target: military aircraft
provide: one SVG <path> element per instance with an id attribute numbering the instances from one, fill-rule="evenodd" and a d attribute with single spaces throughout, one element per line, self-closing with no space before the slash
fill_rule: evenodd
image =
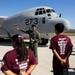
<path id="1" fill-rule="evenodd" d="M 46 6 L 40 6 L 38 7 L 31 8 L 27 10 L 26 10 L 15 15 L 13 15 L 8 17 L 0 16 L 0 37 L 3 38 L 9 38 L 13 35 L 19 33 L 19 34 L 23 34 L 25 37 L 26 38 L 28 39 L 29 38 L 28 34 L 26 34 L 22 32 L 16 30 L 16 27 L 23 28 L 21 29 L 27 30 L 31 28 L 31 25 L 35 24 L 37 28 L 38 32 L 39 31 L 41 35 L 41 41 L 42 39 L 41 43 L 43 44 L 47 44 L 48 43 L 48 39 L 52 36 L 54 35 L 54 30 L 55 32 L 54 28 L 54 24 L 55 25 L 58 23 L 63 23 L 65 28 L 65 31 L 69 30 L 71 26 L 69 21 L 67 19 L 63 18 L 61 18 L 61 14 L 59 15 L 57 14 L 53 8 Z"/>

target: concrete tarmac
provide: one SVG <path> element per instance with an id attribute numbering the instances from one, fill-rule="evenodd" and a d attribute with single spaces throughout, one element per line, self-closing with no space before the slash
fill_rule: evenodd
<path id="1" fill-rule="evenodd" d="M 49 48 L 49 44 L 48 42 L 47 46 L 39 45 L 38 50 L 38 60 L 39 60 L 38 64 L 32 73 L 32 75 L 53 75 L 52 68 L 52 60 L 53 54 L 51 50 Z M 75 75 L 75 36 L 68 36 L 71 38 L 73 45 L 73 51 L 71 55 L 69 61 L 70 59 L 70 64 L 69 75 Z M 0 59 L 1 61 L 3 57 L 6 52 L 13 49 L 13 47 L 12 47 L 10 42 L 2 42 L 4 43 L 0 43 Z M 5 75 L 1 72 L 0 70 L 0 75 Z"/>

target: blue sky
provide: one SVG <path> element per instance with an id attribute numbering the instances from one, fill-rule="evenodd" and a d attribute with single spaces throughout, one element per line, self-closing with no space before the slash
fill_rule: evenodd
<path id="1" fill-rule="evenodd" d="M 16 13 L 21 12 L 27 9 L 39 6 L 48 6 L 54 8 L 54 9 L 58 14 L 62 13 L 62 18 L 65 18 L 69 20 L 71 24 L 71 28 L 75 29 L 75 0 L 0 0 L 0 16 L 10 16 L 14 14 L 18 14 Z"/>

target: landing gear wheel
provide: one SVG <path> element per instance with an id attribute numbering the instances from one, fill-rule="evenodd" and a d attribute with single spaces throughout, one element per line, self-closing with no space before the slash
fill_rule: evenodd
<path id="1" fill-rule="evenodd" d="M 41 43 L 39 44 L 43 45 L 46 45 L 48 43 L 48 39 L 41 38 Z"/>
<path id="2" fill-rule="evenodd" d="M 0 38 L 0 42 L 3 42 L 4 40 L 4 38 Z"/>

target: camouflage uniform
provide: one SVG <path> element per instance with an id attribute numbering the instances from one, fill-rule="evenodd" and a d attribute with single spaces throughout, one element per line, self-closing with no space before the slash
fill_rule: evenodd
<path id="1" fill-rule="evenodd" d="M 38 52 L 37 51 L 38 43 L 40 40 L 40 34 L 37 30 L 35 31 L 30 30 L 24 31 L 26 30 L 19 30 L 25 33 L 29 34 L 30 42 L 29 48 L 32 50 L 36 58 L 37 64 L 38 62 Z M 33 42 L 31 42 L 31 39 L 36 40 Z"/>

